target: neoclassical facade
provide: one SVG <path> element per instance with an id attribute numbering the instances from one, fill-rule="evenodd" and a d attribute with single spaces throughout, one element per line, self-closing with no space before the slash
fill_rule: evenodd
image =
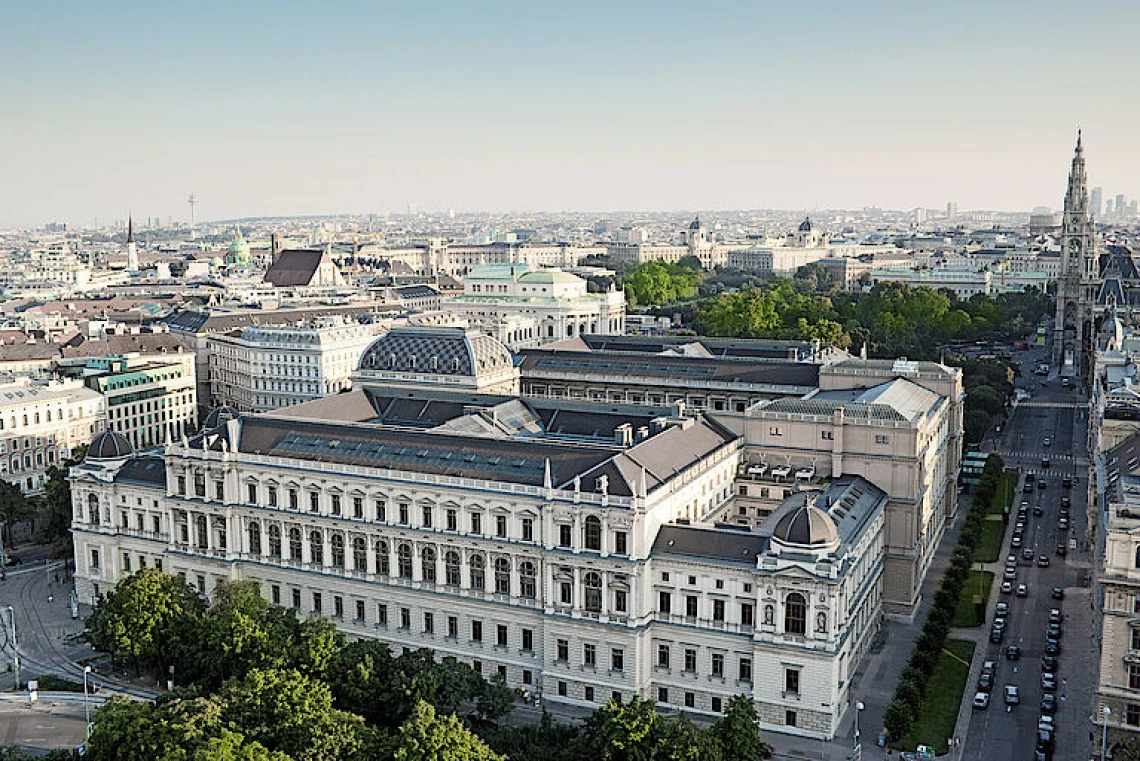
<path id="1" fill-rule="evenodd" d="M 331 618 L 348 637 L 379 638 L 396 647 L 428 647 L 550 701 L 587 707 L 637 695 L 676 709 L 714 717 L 734 694 L 753 697 L 766 726 L 831 738 L 850 701 L 846 688 L 880 616 L 885 493 L 859 477 L 837 478 L 819 492 L 796 494 L 756 531 L 721 528 L 699 521 L 732 503 L 742 441 L 709 418 L 679 416 L 651 408 L 552 401 L 542 408 L 515 398 L 437 393 L 434 403 L 379 386 L 273 413 L 210 421 L 216 425 L 157 454 L 133 454 L 102 446 L 72 473 L 77 591 L 88 602 L 143 565 L 179 574 L 206 595 L 222 580 L 254 579 L 271 602 Z"/>

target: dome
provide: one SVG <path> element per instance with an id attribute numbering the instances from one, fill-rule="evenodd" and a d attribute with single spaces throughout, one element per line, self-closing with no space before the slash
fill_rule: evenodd
<path id="1" fill-rule="evenodd" d="M 839 541 L 837 529 L 832 519 L 827 513 L 809 502 L 788 512 L 780 518 L 773 530 L 773 538 L 785 544 L 803 547 L 820 548 L 834 547 Z"/>
<path id="2" fill-rule="evenodd" d="M 689 229 L 692 230 L 698 230 L 702 229 L 702 224 L 698 215 L 691 224 L 690 222 Z"/>
<path id="3" fill-rule="evenodd" d="M 246 242 L 240 230 L 238 228 L 235 239 L 231 243 L 228 250 L 233 253 L 243 252 L 248 253 L 250 249 L 248 242 Z"/>
<path id="4" fill-rule="evenodd" d="M 134 450 L 128 439 L 121 434 L 108 428 L 95 436 L 89 444 L 85 460 L 111 460 L 120 459 L 130 456 Z"/>
<path id="5" fill-rule="evenodd" d="M 805 217 L 805 220 L 799 225 L 798 230 L 800 232 L 810 232 L 814 229 L 809 217 Z"/>
<path id="6" fill-rule="evenodd" d="M 230 420 L 240 418 L 240 413 L 235 408 L 225 405 L 212 409 L 206 416 L 202 425 L 203 430 L 209 430 L 221 425 Z"/>
<path id="7" fill-rule="evenodd" d="M 414 373 L 418 375 L 455 376 L 473 377 L 513 369 L 513 360 L 507 348 L 496 339 L 473 330 L 455 327 L 426 327 L 409 326 L 394 328 L 373 342 L 361 355 L 359 371 L 390 371 Z"/>

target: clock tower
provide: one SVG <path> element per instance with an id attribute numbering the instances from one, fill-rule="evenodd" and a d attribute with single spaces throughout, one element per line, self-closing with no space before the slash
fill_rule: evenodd
<path id="1" fill-rule="evenodd" d="M 1095 231 L 1089 208 L 1089 196 L 1081 136 L 1078 129 L 1078 137 L 1070 172 L 1064 207 L 1061 237 L 1061 272 L 1058 280 L 1053 342 L 1053 361 L 1064 375 L 1079 374 L 1082 361 L 1091 343 L 1094 310 L 1099 288 L 1099 261 L 1096 249 Z"/>

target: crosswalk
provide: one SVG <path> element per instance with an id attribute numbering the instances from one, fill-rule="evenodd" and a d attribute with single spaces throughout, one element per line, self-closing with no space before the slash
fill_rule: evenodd
<path id="1" fill-rule="evenodd" d="M 1057 409 L 1061 408 L 1076 409 L 1089 409 L 1089 402 L 1074 402 L 1052 401 L 1047 402 L 1033 401 L 1021 401 L 1014 403 L 1013 407 L 1038 408 Z"/>
<path id="2" fill-rule="evenodd" d="M 1007 462 L 1014 459 L 1022 459 L 1040 462 L 1042 457 L 1048 457 L 1052 463 L 1072 462 L 1075 458 L 1072 454 L 1057 452 L 1059 453 L 1044 452 L 1040 450 L 1014 450 L 1010 451 L 998 449 L 999 452 Z"/>

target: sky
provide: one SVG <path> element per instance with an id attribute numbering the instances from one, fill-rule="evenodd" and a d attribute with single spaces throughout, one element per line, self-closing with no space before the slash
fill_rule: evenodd
<path id="1" fill-rule="evenodd" d="M 0 0 L 5 43 L 0 81 L 0 228 L 156 216 L 188 219 L 188 194 L 198 195 L 197 219 L 336 213 L 402 213 L 412 202 L 422 210 L 478 211 L 796 209 L 883 207 L 1027 210 L 1035 206 L 1060 207 L 1077 127 L 1083 129 L 1091 185 L 1104 186 L 1106 196 L 1140 194 L 1135 77 L 1140 68 L 1140 2 L 899 1 L 596 2 L 486 1 L 154 2 Z"/>

